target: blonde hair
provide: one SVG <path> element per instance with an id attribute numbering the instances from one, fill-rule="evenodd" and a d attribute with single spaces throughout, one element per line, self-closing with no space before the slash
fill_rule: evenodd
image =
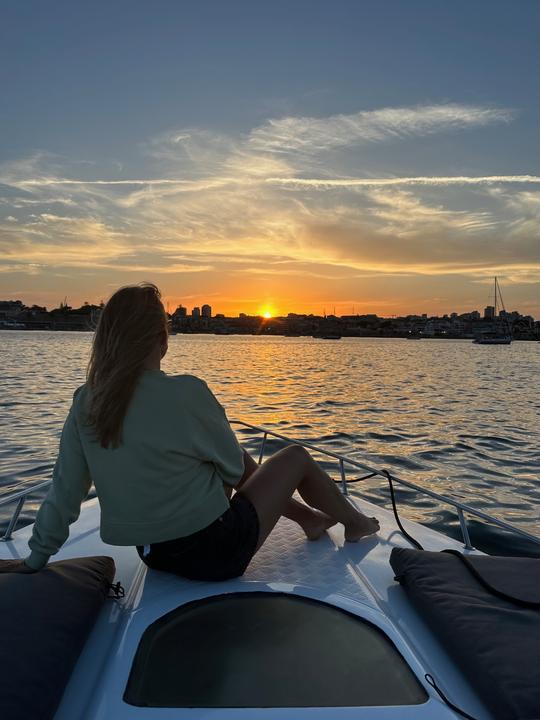
<path id="1" fill-rule="evenodd" d="M 145 361 L 155 348 L 161 334 L 168 331 L 168 317 L 161 301 L 161 293 L 154 283 L 144 282 L 137 285 L 121 287 L 112 295 L 102 311 L 96 329 L 86 374 L 88 390 L 87 421 L 93 428 L 102 447 L 107 449 L 111 443 L 113 448 L 118 447 L 122 440 L 122 427 L 124 418 L 139 378 L 144 370 Z"/>

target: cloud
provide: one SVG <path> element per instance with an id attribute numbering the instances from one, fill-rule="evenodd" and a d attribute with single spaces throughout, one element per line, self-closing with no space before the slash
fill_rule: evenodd
<path id="1" fill-rule="evenodd" d="M 6 233 L 4 228 L 0 226 L 0 255 L 4 264 L 11 264 L 15 259 L 19 264 L 24 263 L 30 266 L 50 267 L 60 265 L 79 267 L 90 265 L 97 267 L 107 259 L 116 259 L 132 252 L 125 234 L 109 227 L 103 222 L 97 219 L 60 216 L 48 213 L 42 213 L 23 226 L 19 225 L 10 233 Z"/>
<path id="2" fill-rule="evenodd" d="M 435 233 L 445 230 L 466 231 L 470 233 L 486 230 L 496 226 L 497 222 L 489 212 L 478 212 L 449 210 L 440 205 L 435 206 L 424 203 L 409 191 L 381 189 L 368 191 L 367 196 L 375 205 L 369 212 L 371 216 L 382 222 L 380 230 L 385 233 L 400 236 L 423 233 L 430 230 Z"/>
<path id="3" fill-rule="evenodd" d="M 235 157 L 230 160 L 229 167 L 240 170 L 245 180 L 251 177 L 263 179 L 267 184 L 284 185 L 319 189 L 330 188 L 346 188 L 403 185 L 447 186 L 456 185 L 540 184 L 540 176 L 532 175 L 451 176 L 432 176 L 349 178 L 321 178 L 277 177 L 267 176 L 274 165 L 264 157 L 262 161 L 252 156 L 247 160 L 253 166 L 243 165 L 240 157 Z M 142 186 L 150 188 L 169 187 L 168 194 L 183 192 L 196 192 L 242 183 L 239 177 L 230 177 L 210 178 L 198 181 L 192 181 L 170 178 L 119 180 L 79 180 L 63 178 L 44 178 L 14 181 L 10 183 L 14 187 L 35 188 L 58 185 L 70 185 L 75 187 L 110 186 L 133 187 Z M 22 204 L 63 202 L 67 204 L 73 204 L 73 200 L 67 199 L 50 198 L 49 200 L 18 200 Z"/>
<path id="4" fill-rule="evenodd" d="M 340 188 L 353 188 L 415 185 L 420 186 L 452 186 L 516 184 L 540 184 L 540 176 L 532 175 L 497 175 L 493 176 L 424 176 L 373 178 L 332 178 L 268 177 L 265 181 L 270 184 L 303 188 L 323 189 Z"/>
<path id="5" fill-rule="evenodd" d="M 507 275 L 517 281 L 518 276 L 525 274 L 529 280 L 534 276 L 540 281 L 540 255 L 538 251 L 537 235 L 526 234 L 509 237 L 505 223 L 492 223 L 487 216 L 447 210 L 422 204 L 415 197 L 399 197 L 370 198 L 369 212 L 355 208 L 345 208 L 332 216 L 318 212 L 303 228 L 302 244 L 313 260 L 339 263 L 356 269 L 382 272 L 407 272 L 431 276 L 453 274 L 481 277 L 496 274 Z"/>
<path id="6" fill-rule="evenodd" d="M 403 139 L 408 137 L 426 135 L 437 132 L 483 126 L 496 122 L 509 122 L 515 114 L 513 110 L 455 104 L 447 104 L 382 109 L 351 114 L 339 114 L 324 118 L 300 117 L 287 117 L 269 120 L 262 126 L 252 131 L 248 144 L 258 151 L 281 153 L 302 152 L 313 153 L 345 146 Z"/>
<path id="7" fill-rule="evenodd" d="M 278 118 L 235 138 L 195 128 L 180 129 L 159 135 L 142 145 L 145 173 L 136 178 L 70 177 L 69 166 L 45 153 L 0 166 L 0 181 L 4 186 L 2 204 L 19 208 L 19 224 L 6 220 L 0 226 L 0 251 L 4 268 L 27 268 L 28 273 L 50 272 L 52 266 L 116 271 L 200 278 L 215 272 L 219 288 L 229 274 L 241 288 L 249 278 L 294 284 L 294 278 L 335 281 L 356 277 L 461 274 L 480 279 L 496 270 L 516 282 L 533 282 L 540 274 L 540 261 L 537 244 L 540 215 L 539 175 L 439 175 L 411 174 L 404 177 L 348 177 L 336 148 L 363 143 L 381 143 L 511 120 L 511 110 L 448 104 L 378 110 L 323 118 Z M 306 168 L 319 162 L 329 177 L 306 176 Z"/>

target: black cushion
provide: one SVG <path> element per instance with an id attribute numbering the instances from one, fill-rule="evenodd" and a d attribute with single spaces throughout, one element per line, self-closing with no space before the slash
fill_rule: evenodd
<path id="1" fill-rule="evenodd" d="M 494 718 L 508 720 L 531 720 L 540 718 L 540 609 L 538 605 L 540 582 L 540 559 L 481 556 L 468 556 L 472 569 L 453 554 L 396 548 L 392 552 L 390 561 L 396 576 L 414 606 L 465 676 Z"/>
<path id="2" fill-rule="evenodd" d="M 35 574 L 7 573 L 0 576 L 0 718 L 7 720 L 47 720 L 54 716 L 73 668 L 106 598 L 115 572 L 113 558 L 103 556 L 64 560 L 51 563 Z"/>

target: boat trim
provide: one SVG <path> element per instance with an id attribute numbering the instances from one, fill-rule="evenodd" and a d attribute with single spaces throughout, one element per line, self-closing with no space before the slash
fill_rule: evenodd
<path id="1" fill-rule="evenodd" d="M 454 508 L 458 518 L 464 547 L 469 550 L 475 549 L 471 542 L 466 514 L 474 516 L 499 527 L 504 530 L 514 533 L 540 546 L 540 538 L 507 522 L 452 498 L 421 486 L 391 473 L 391 477 L 394 482 L 417 492 L 422 495 L 428 496 Z M 358 480 L 376 476 L 386 479 L 388 470 L 376 468 L 343 455 L 313 444 L 283 435 L 265 427 L 259 426 L 240 420 L 233 419 L 229 421 L 231 425 L 238 425 L 255 431 L 263 435 L 259 451 L 258 464 L 262 463 L 268 437 L 273 437 L 289 443 L 302 446 L 338 461 L 342 494 L 348 495 L 348 483 L 345 464 L 366 471 L 370 474 Z M 0 541 L 6 542 L 12 539 L 12 535 L 26 499 L 31 494 L 40 489 L 46 489 L 53 481 L 48 480 L 0 497 L 0 507 L 18 500 L 5 532 Z"/>

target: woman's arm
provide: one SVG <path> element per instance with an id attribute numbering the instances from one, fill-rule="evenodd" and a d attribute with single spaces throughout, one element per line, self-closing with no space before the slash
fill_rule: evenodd
<path id="1" fill-rule="evenodd" d="M 238 484 L 234 488 L 236 491 L 241 488 L 244 483 L 253 473 L 259 466 L 247 451 L 243 449 L 244 465 L 244 472 Z M 226 495 L 230 499 L 232 495 L 233 487 L 224 483 L 224 487 Z"/>
<path id="2" fill-rule="evenodd" d="M 244 473 L 244 455 L 236 436 L 230 425 L 224 409 L 213 394 L 205 382 L 193 375 L 188 378 L 184 376 L 182 382 L 183 394 L 182 401 L 184 406 L 189 414 L 189 435 L 188 444 L 192 455 L 203 461 L 213 463 L 216 469 L 218 477 L 224 484 L 233 487 L 237 486 Z"/>
<path id="3" fill-rule="evenodd" d="M 69 525 L 79 517 L 81 504 L 87 495 L 91 485 L 91 480 L 88 467 L 81 444 L 73 405 L 72 405 L 62 431 L 58 456 L 53 471 L 52 485 L 37 514 L 29 546 L 32 552 L 24 561 L 32 570 L 38 570 L 48 563 L 49 557 L 57 552 L 69 535 Z"/>

